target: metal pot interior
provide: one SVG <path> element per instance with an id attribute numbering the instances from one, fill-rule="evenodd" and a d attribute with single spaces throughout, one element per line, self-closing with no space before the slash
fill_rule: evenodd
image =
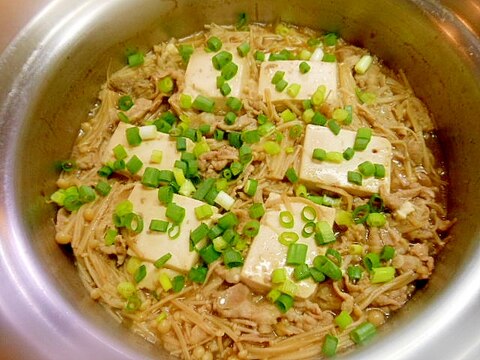
<path id="1" fill-rule="evenodd" d="M 477 235 L 480 223 L 477 218 L 480 206 L 479 174 L 480 158 L 472 155 L 479 153 L 480 124 L 477 120 L 480 108 L 480 43 L 457 18 L 433 1 L 304 0 L 250 1 L 143 0 L 139 1 L 56 1 L 25 30 L 4 55 L 1 62 L 2 86 L 1 154 L 3 186 L 1 191 L 2 244 L 0 248 L 9 279 L 2 289 L 5 304 L 9 304 L 17 315 L 8 317 L 11 326 L 31 343 L 39 358 L 47 358 L 50 350 L 59 359 L 73 350 L 83 358 L 89 356 L 118 359 L 167 356 L 118 324 L 96 303 L 92 301 L 80 282 L 70 252 L 55 243 L 53 226 L 54 208 L 44 201 L 54 190 L 56 177 L 55 162 L 68 157 L 80 125 L 94 103 L 96 94 L 106 75 L 122 67 L 124 49 L 131 45 L 147 50 L 154 44 L 172 37 L 181 37 L 200 30 L 205 23 L 233 24 L 239 12 L 248 12 L 252 21 L 265 22 L 283 21 L 338 32 L 347 40 L 369 49 L 394 69 L 403 69 L 417 94 L 428 106 L 438 124 L 438 133 L 449 172 L 450 190 L 448 195 L 451 216 L 459 219 L 453 231 L 457 239 L 446 247 L 438 262 L 435 273 L 427 287 L 416 294 L 413 300 L 384 327 L 380 338 L 372 345 L 345 356 L 354 359 L 381 356 L 385 359 L 427 358 L 448 359 L 455 357 L 460 346 L 470 348 L 480 333 L 473 325 L 480 315 L 467 314 L 479 304 L 480 254 Z M 460 344 L 452 341 L 452 326 L 464 339 Z M 56 340 L 42 338 L 42 331 L 54 333 Z M 21 288 L 20 296 L 4 292 Z M 30 329 L 22 327 L 30 317 Z"/>

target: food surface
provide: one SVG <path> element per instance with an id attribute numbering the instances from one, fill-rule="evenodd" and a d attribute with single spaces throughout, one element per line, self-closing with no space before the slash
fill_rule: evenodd
<path id="1" fill-rule="evenodd" d="M 350 45 L 336 35 L 288 25 L 242 24 L 235 26 L 206 25 L 205 30 L 182 40 L 173 39 L 153 47 L 150 53 L 128 52 L 126 66 L 110 75 L 98 94 L 98 102 L 82 126 L 70 159 L 62 163 L 62 171 L 50 200 L 59 206 L 56 222 L 56 242 L 72 247 L 80 275 L 92 298 L 103 304 L 113 316 L 150 342 L 183 359 L 305 359 L 332 356 L 354 345 L 368 343 L 389 317 L 406 303 L 420 284 L 425 285 L 434 269 L 435 257 L 449 239 L 448 231 L 453 222 L 447 218 L 446 201 L 447 184 L 433 122 L 424 104 L 416 97 L 402 72 L 393 72 L 367 50 Z"/>

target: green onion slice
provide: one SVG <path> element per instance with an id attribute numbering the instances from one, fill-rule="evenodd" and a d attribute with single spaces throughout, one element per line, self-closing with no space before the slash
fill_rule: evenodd
<path id="1" fill-rule="evenodd" d="M 299 237 L 299 235 L 295 232 L 291 232 L 287 231 L 280 234 L 278 239 L 281 244 L 287 246 L 288 246 L 298 241 Z"/>
<path id="2" fill-rule="evenodd" d="M 289 211 L 281 211 L 279 215 L 279 220 L 281 225 L 286 228 L 293 228 L 294 224 L 294 219 L 293 214 Z"/>

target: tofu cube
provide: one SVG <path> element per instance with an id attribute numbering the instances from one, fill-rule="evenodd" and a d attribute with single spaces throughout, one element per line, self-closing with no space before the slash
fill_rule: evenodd
<path id="1" fill-rule="evenodd" d="M 143 162 L 143 166 L 136 175 L 137 177 L 141 177 L 146 167 L 153 167 L 159 169 L 159 170 L 166 169 L 170 170 L 174 168 L 174 164 L 176 160 L 180 160 L 181 154 L 176 148 L 176 140 L 167 134 L 157 131 L 155 139 L 147 140 L 143 140 L 139 146 L 130 146 L 126 137 L 126 130 L 134 126 L 124 123 L 119 123 L 107 146 L 103 155 L 103 163 L 107 163 L 115 160 L 113 149 L 119 144 L 124 147 L 128 155 L 124 161 L 127 162 L 134 154 Z M 155 163 L 151 162 L 151 158 L 153 150 L 160 150 L 163 154 L 161 163 Z M 187 150 L 191 150 L 193 147 L 193 143 L 187 138 Z M 129 174 L 126 169 L 123 173 Z"/>
<path id="2" fill-rule="evenodd" d="M 271 277 L 272 271 L 278 268 L 285 268 L 293 282 L 293 274 L 294 267 L 286 265 L 286 259 L 288 250 L 288 246 L 281 244 L 278 239 L 280 234 L 286 231 L 293 231 L 300 235 L 297 243 L 307 244 L 308 248 L 306 263 L 311 266 L 314 258 L 323 252 L 317 245 L 313 236 L 305 239 L 302 235 L 302 230 L 305 223 L 301 217 L 301 213 L 303 209 L 307 204 L 303 201 L 291 199 L 287 204 L 281 202 L 273 208 L 268 209 L 262 219 L 258 235 L 253 240 L 241 272 L 241 281 L 260 292 L 267 292 L 272 289 Z M 296 296 L 304 299 L 310 297 L 316 289 L 317 284 L 313 279 L 309 278 L 295 283 L 298 285 Z M 332 227 L 335 216 L 335 210 L 327 207 L 309 204 L 317 210 L 317 220 L 323 220 L 328 222 Z M 280 224 L 279 217 L 280 212 L 286 210 L 291 211 L 294 217 L 294 227 L 288 230 Z"/>
<path id="3" fill-rule="evenodd" d="M 145 263 L 147 267 L 147 277 L 140 283 L 140 287 L 155 288 L 158 277 L 160 271 L 166 271 L 157 269 L 151 264 L 167 253 L 171 253 L 172 257 L 168 262 L 168 267 L 179 272 L 187 272 L 197 263 L 199 256 L 196 251 L 190 251 L 190 232 L 199 226 L 202 223 L 196 217 L 194 212 L 195 208 L 204 204 L 203 202 L 176 194 L 174 193 L 173 202 L 185 209 L 185 217 L 180 226 L 180 235 L 175 239 L 171 239 L 167 233 L 157 232 L 149 230 L 149 226 L 152 219 L 169 221 L 165 215 L 166 207 L 158 201 L 157 190 L 145 187 L 141 184 L 137 184 L 132 191 L 128 199 L 132 202 L 134 211 L 143 218 L 144 228 L 142 232 L 136 236 L 136 250 L 141 258 L 147 260 Z M 210 226 L 211 220 L 202 221 Z M 218 213 L 217 207 L 213 207 L 214 213 Z M 170 275 L 174 274 L 172 271 Z"/>
<path id="4" fill-rule="evenodd" d="M 185 75 L 185 87 L 183 93 L 189 95 L 194 99 L 199 95 L 205 96 L 214 100 L 217 108 L 224 106 L 226 99 L 217 87 L 216 82 L 217 76 L 221 75 L 220 71 L 214 68 L 212 62 L 212 58 L 216 53 L 207 52 L 203 49 L 196 49 L 190 58 Z M 231 79 L 227 81 L 231 89 L 229 96 L 240 98 L 244 98 L 244 88 L 247 86 L 249 77 L 249 68 L 247 58 L 243 58 L 239 56 L 236 47 L 223 47 L 220 51 L 229 51 L 233 56 L 232 60 L 238 67 L 237 74 Z"/>
<path id="5" fill-rule="evenodd" d="M 390 188 L 390 179 L 392 152 L 392 147 L 389 141 L 382 137 L 372 136 L 371 140 L 367 147 L 364 151 L 356 151 L 354 157 L 348 161 L 344 160 L 340 163 L 336 163 L 314 160 L 312 156 L 314 149 L 319 148 L 323 149 L 328 152 L 333 151 L 343 153 L 343 151 L 349 147 L 353 147 L 355 140 L 356 132 L 348 130 L 342 129 L 338 135 L 334 135 L 329 128 L 315 125 L 308 125 L 305 134 L 301 159 L 299 179 L 308 187 L 313 189 L 328 186 L 340 187 L 352 193 L 364 196 L 379 192 L 380 187 L 384 187 L 387 192 Z M 385 168 L 386 174 L 383 179 L 378 179 L 374 177 L 364 178 L 361 186 L 350 183 L 347 179 L 347 175 L 348 171 L 358 171 L 358 165 L 368 160 L 373 163 L 382 164 Z"/>
<path id="6" fill-rule="evenodd" d="M 258 92 L 261 97 L 266 101 L 266 91 L 270 92 L 270 98 L 273 103 L 286 100 L 303 100 L 310 99 L 320 85 L 325 85 L 327 90 L 327 97 L 326 101 L 329 103 L 335 102 L 337 98 L 338 80 L 338 69 L 336 63 L 307 61 L 310 67 L 310 71 L 304 74 L 300 72 L 299 66 L 303 61 L 294 60 L 290 61 L 282 61 L 262 62 L 260 69 Z M 274 84 L 271 83 L 272 79 L 277 71 L 283 71 L 285 74 L 283 79 L 287 81 L 289 85 L 298 83 L 301 87 L 297 96 L 293 98 L 288 94 L 286 89 L 281 92 L 277 91 Z"/>

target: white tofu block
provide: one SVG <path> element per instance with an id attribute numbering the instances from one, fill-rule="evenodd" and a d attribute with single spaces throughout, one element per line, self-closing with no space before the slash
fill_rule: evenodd
<path id="1" fill-rule="evenodd" d="M 127 162 L 134 154 L 143 162 L 143 166 L 136 175 L 141 177 L 146 167 L 153 167 L 159 169 L 159 170 L 166 169 L 170 170 L 174 168 L 175 161 L 181 159 L 181 153 L 176 148 L 176 140 L 172 138 L 167 134 L 157 131 L 155 139 L 143 140 L 139 146 L 133 146 L 129 145 L 126 136 L 126 130 L 134 126 L 120 122 L 118 126 L 111 138 L 105 150 L 103 157 L 103 163 L 106 163 L 110 161 L 115 161 L 113 150 L 119 144 L 123 146 L 127 152 L 128 156 L 124 161 Z M 161 163 L 151 163 L 152 150 L 160 150 L 163 154 Z M 187 138 L 187 150 L 191 150 L 193 147 L 193 143 Z M 124 174 L 128 174 L 127 169 Z"/>
<path id="2" fill-rule="evenodd" d="M 165 215 L 166 207 L 158 201 L 157 192 L 158 190 L 145 187 L 141 184 L 137 184 L 132 191 L 128 199 L 132 202 L 133 206 L 134 212 L 142 216 L 144 224 L 144 228 L 142 232 L 136 236 L 136 251 L 139 252 L 140 257 L 146 260 L 147 272 L 147 277 L 141 282 L 140 286 L 152 288 L 157 280 L 159 272 L 150 262 L 154 262 L 167 253 L 171 253 L 172 257 L 168 262 L 168 267 L 181 272 L 187 272 L 197 263 L 199 256 L 196 251 L 190 251 L 190 232 L 199 226 L 202 223 L 196 218 L 194 210 L 196 207 L 206 204 L 198 200 L 176 194 L 174 193 L 173 202 L 185 209 L 185 217 L 180 226 L 181 231 L 179 236 L 175 239 L 171 239 L 168 234 L 149 230 L 149 226 L 152 219 L 164 220 L 169 221 Z M 204 220 L 203 222 L 210 226 L 210 220 Z M 217 207 L 212 207 L 215 213 L 219 212 Z"/>
<path id="3" fill-rule="evenodd" d="M 327 102 L 333 102 L 337 99 L 338 79 L 338 72 L 337 63 L 306 61 L 311 67 L 309 72 L 302 74 L 299 69 L 299 64 L 303 62 L 299 60 L 294 60 L 290 61 L 267 61 L 262 63 L 260 69 L 258 92 L 261 97 L 266 100 L 265 92 L 269 90 L 272 103 L 285 100 L 303 100 L 310 99 L 320 85 L 325 85 L 327 90 Z M 287 81 L 289 85 L 298 84 L 302 86 L 299 93 L 294 99 L 289 95 L 286 89 L 281 92 L 277 91 L 274 84 L 270 82 L 277 71 L 281 71 L 285 72 L 283 79 Z"/>
<path id="4" fill-rule="evenodd" d="M 305 223 L 301 217 L 301 212 L 307 204 L 299 200 L 292 199 L 287 206 L 284 202 L 274 208 L 268 209 L 262 219 L 259 232 L 253 240 L 241 272 L 241 278 L 244 283 L 260 292 L 267 292 L 272 289 L 271 277 L 272 271 L 278 268 L 285 268 L 291 279 L 294 281 L 293 274 L 294 267 L 286 265 L 286 259 L 288 250 L 288 246 L 281 244 L 278 240 L 279 235 L 285 231 L 293 231 L 300 235 L 297 243 L 302 243 L 308 246 L 306 263 L 311 266 L 314 258 L 318 255 L 322 253 L 320 248 L 316 244 L 314 237 L 304 238 L 301 233 Z M 300 298 L 309 298 L 317 288 L 317 284 L 313 279 L 309 278 L 295 283 L 298 285 L 296 296 Z M 327 207 L 315 205 L 314 207 L 317 211 L 317 220 L 323 220 L 328 222 L 332 227 L 335 216 L 335 210 Z M 280 224 L 279 217 L 280 212 L 286 210 L 290 211 L 294 216 L 294 227 L 288 230 Z"/>
<path id="5" fill-rule="evenodd" d="M 203 49 L 196 49 L 190 58 L 185 75 L 185 87 L 183 93 L 191 96 L 193 100 L 199 95 L 203 95 L 216 101 L 216 105 L 223 106 L 227 98 L 223 96 L 216 85 L 216 80 L 217 76 L 221 75 L 221 71 L 214 68 L 212 62 L 212 57 L 218 53 L 207 52 Z M 221 51 L 229 51 L 233 56 L 232 60 L 238 67 L 237 74 L 231 79 L 227 81 L 231 88 L 231 93 L 227 95 L 243 99 L 244 95 L 243 89 L 247 86 L 249 75 L 249 69 L 247 59 L 239 56 L 236 47 L 222 47 Z"/>
<path id="6" fill-rule="evenodd" d="M 352 193 L 360 195 L 368 195 L 379 192 L 380 187 L 384 187 L 387 192 L 390 188 L 390 175 L 391 169 L 392 147 L 389 141 L 382 137 L 372 136 L 371 140 L 367 147 L 364 151 L 356 151 L 354 157 L 350 160 L 345 160 L 338 164 L 330 162 L 314 160 L 312 156 L 314 149 L 319 148 L 329 151 L 342 152 L 349 147 L 353 147 L 355 141 L 356 131 L 342 129 L 338 135 L 334 135 L 329 128 L 315 125 L 308 125 L 305 134 L 301 160 L 299 179 L 309 188 L 321 188 L 322 185 L 340 187 Z M 386 175 L 384 179 L 377 179 L 374 177 L 364 178 L 361 186 L 348 182 L 347 175 L 348 171 L 358 171 L 358 165 L 366 161 L 381 164 L 385 167 Z"/>

